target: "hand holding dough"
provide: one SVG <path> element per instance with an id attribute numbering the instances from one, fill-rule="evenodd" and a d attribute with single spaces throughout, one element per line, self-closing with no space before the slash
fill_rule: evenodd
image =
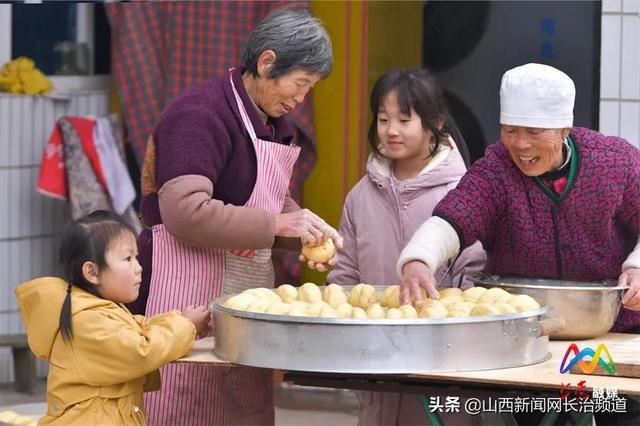
<path id="1" fill-rule="evenodd" d="M 315 246 L 311 246 L 303 245 L 301 253 L 306 259 L 314 261 L 314 262 L 324 264 L 336 254 L 335 247 L 331 238 L 330 238 L 323 244 Z"/>

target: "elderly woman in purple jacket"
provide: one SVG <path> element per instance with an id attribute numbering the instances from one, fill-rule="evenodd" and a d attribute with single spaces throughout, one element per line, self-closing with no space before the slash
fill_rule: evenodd
<path id="1" fill-rule="evenodd" d="M 640 151 L 622 138 L 605 136 L 595 131 L 573 126 L 574 82 L 564 73 L 547 65 L 527 64 L 507 71 L 502 78 L 500 94 L 501 106 L 501 141 L 489 147 L 483 158 L 474 163 L 458 185 L 435 208 L 432 216 L 416 232 L 401 254 L 397 264 L 397 271 L 402 277 L 402 294 L 405 301 L 412 294 L 421 299 L 421 286 L 432 297 L 437 291 L 433 272 L 460 250 L 480 240 L 487 253 L 486 271 L 493 274 L 556 279 L 583 280 L 619 279 L 619 283 L 631 285 L 623 299 L 624 306 L 614 326 L 613 331 L 626 331 L 640 325 L 640 259 L 633 252 L 640 230 Z"/>
<path id="2" fill-rule="evenodd" d="M 321 23 L 306 11 L 281 9 L 268 15 L 250 35 L 243 57 L 243 66 L 186 91 L 171 102 L 160 118 L 145 156 L 142 187 L 143 193 L 141 212 L 147 227 L 139 239 L 144 288 L 148 288 L 147 315 L 160 314 L 184 305 L 201 305 L 223 295 L 242 291 L 249 287 L 272 287 L 275 282 L 270 248 L 286 239 L 299 246 L 300 239 L 310 244 L 332 238 L 339 249 L 342 242 L 336 231 L 310 211 L 301 209 L 288 195 L 289 182 L 300 148 L 293 143 L 293 129 L 283 116 L 298 106 L 312 87 L 331 72 L 333 64 L 331 41 Z M 161 369 L 163 390 L 147 395 L 145 403 L 150 424 L 274 424 L 271 371 L 243 367 L 222 368 L 188 365 L 170 365 Z"/>

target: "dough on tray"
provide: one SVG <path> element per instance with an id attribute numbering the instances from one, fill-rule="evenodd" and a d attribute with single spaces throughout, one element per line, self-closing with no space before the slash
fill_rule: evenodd
<path id="1" fill-rule="evenodd" d="M 369 284 L 360 283 L 353 287 L 348 298 L 348 302 L 355 307 L 358 307 L 366 309 L 376 302 L 377 298 L 377 294 L 375 288 Z"/>
<path id="2" fill-rule="evenodd" d="M 352 311 L 351 319 L 355 319 L 360 320 L 364 320 L 369 319 L 365 310 L 359 307 L 354 307 Z"/>
<path id="3" fill-rule="evenodd" d="M 478 303 L 488 303 L 493 304 L 497 302 L 506 302 L 514 296 L 509 293 L 504 289 L 497 287 L 489 289 L 483 294 L 482 294 L 478 300 Z"/>
<path id="4" fill-rule="evenodd" d="M 405 317 L 403 313 L 400 309 L 396 308 L 389 308 L 386 313 L 386 318 L 389 319 L 404 319 Z"/>
<path id="5" fill-rule="evenodd" d="M 496 315 L 500 314 L 499 309 L 493 305 L 486 303 L 478 303 L 470 310 L 469 316 L 481 316 Z"/>
<path id="6" fill-rule="evenodd" d="M 289 312 L 292 306 L 291 304 L 282 302 L 275 302 L 269 306 L 265 312 L 265 313 L 269 314 L 278 315 L 287 315 Z"/>
<path id="7" fill-rule="evenodd" d="M 272 290 L 267 288 L 261 287 L 253 288 L 243 291 L 242 294 L 249 294 L 254 295 L 261 299 L 271 302 L 271 303 L 276 302 L 282 302 L 282 299 Z"/>
<path id="8" fill-rule="evenodd" d="M 341 318 L 351 318 L 354 307 L 348 303 L 344 303 L 342 304 L 336 308 L 337 315 Z"/>
<path id="9" fill-rule="evenodd" d="M 298 301 L 291 303 L 291 308 L 289 311 L 288 315 L 293 316 L 309 316 L 308 311 L 308 304 L 309 303 Z"/>
<path id="10" fill-rule="evenodd" d="M 439 288 L 438 291 L 439 295 L 439 299 L 445 298 L 453 296 L 462 296 L 462 290 L 458 288 Z"/>
<path id="11" fill-rule="evenodd" d="M 283 284 L 275 289 L 276 294 L 281 298 L 284 303 L 289 303 L 297 299 L 298 295 L 298 290 L 293 286 L 289 284 Z"/>
<path id="12" fill-rule="evenodd" d="M 434 307 L 422 306 L 418 312 L 419 317 L 422 318 L 434 318 L 434 319 L 447 317 L 447 313 L 448 313 L 446 309 L 442 310 L 438 308 Z"/>
<path id="13" fill-rule="evenodd" d="M 474 307 L 476 303 L 465 301 L 464 300 L 460 302 L 455 302 L 451 304 L 447 307 L 449 312 L 450 311 L 464 311 L 468 313 L 469 314 Z"/>
<path id="14" fill-rule="evenodd" d="M 327 303 L 334 308 L 336 308 L 340 305 L 347 302 L 347 297 L 342 287 L 336 284 L 331 284 L 325 288 L 323 292 L 323 300 Z"/>
<path id="15" fill-rule="evenodd" d="M 318 302 L 309 303 L 307 309 L 309 316 L 317 317 L 320 316 L 320 313 L 324 307 L 329 307 L 329 306 L 326 302 L 322 301 L 318 301 Z"/>
<path id="16" fill-rule="evenodd" d="M 322 294 L 319 288 L 316 284 L 312 283 L 304 283 L 300 288 L 298 292 L 298 300 L 303 301 L 310 303 L 318 302 L 322 301 Z"/>
<path id="17" fill-rule="evenodd" d="M 487 289 L 483 287 L 472 287 L 467 289 L 462 292 L 462 296 L 465 301 L 468 301 L 476 303 L 481 296 L 487 291 Z"/>
<path id="18" fill-rule="evenodd" d="M 539 309 L 540 305 L 531 297 L 527 295 L 522 294 L 520 295 L 515 295 L 507 302 L 512 306 L 519 312 L 522 312 Z"/>
<path id="19" fill-rule="evenodd" d="M 498 310 L 500 314 L 505 314 L 516 313 L 517 311 L 515 307 L 514 307 L 510 304 L 506 302 L 498 302 L 493 304 L 494 307 Z"/>
<path id="20" fill-rule="evenodd" d="M 263 299 L 258 299 L 249 304 L 246 310 L 247 312 L 264 313 L 269 307 L 269 306 L 273 303 Z M 283 302 L 278 302 L 281 303 Z"/>
<path id="21" fill-rule="evenodd" d="M 409 319 L 413 319 L 418 318 L 418 314 L 417 310 L 411 305 L 407 304 L 403 305 L 398 308 L 402 313 L 405 318 Z"/>
<path id="22" fill-rule="evenodd" d="M 384 319 L 385 317 L 385 312 L 383 308 L 378 303 L 374 303 L 367 308 L 366 313 L 369 319 Z"/>
<path id="23" fill-rule="evenodd" d="M 456 304 L 463 303 L 464 299 L 460 296 L 456 296 L 452 296 L 443 298 L 439 298 L 438 300 L 443 306 L 449 310 L 451 305 Z"/>
<path id="24" fill-rule="evenodd" d="M 447 317 L 457 318 L 462 317 L 467 317 L 469 316 L 469 312 L 465 310 L 461 310 L 457 309 L 456 310 L 452 310 L 448 311 Z"/>
<path id="25" fill-rule="evenodd" d="M 380 302 L 382 306 L 390 308 L 399 308 L 401 304 L 400 299 L 400 285 L 393 285 L 385 288 L 381 297 Z"/>
<path id="26" fill-rule="evenodd" d="M 246 311 L 248 306 L 254 301 L 260 299 L 254 295 L 248 294 L 238 294 L 233 296 L 226 300 L 223 306 L 240 311 Z"/>
<path id="27" fill-rule="evenodd" d="M 322 307 L 318 316 L 320 317 L 327 318 L 335 318 L 339 317 L 337 312 L 333 307 L 329 305 L 326 305 Z"/>

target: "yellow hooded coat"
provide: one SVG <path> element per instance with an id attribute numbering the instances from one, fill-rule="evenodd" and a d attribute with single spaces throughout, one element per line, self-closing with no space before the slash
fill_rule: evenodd
<path id="1" fill-rule="evenodd" d="M 59 327 L 60 312 L 66 294 L 67 283 L 60 278 L 42 277 L 25 283 L 17 287 L 15 291 L 31 350 L 40 358 L 49 362 L 49 372 L 47 380 L 47 413 L 40 421 L 39 425 L 145 425 L 142 394 L 143 390 L 157 390 L 159 386 L 159 367 L 186 354 L 194 343 L 196 331 L 191 321 L 176 311 L 146 319 L 142 316 L 132 314 L 123 306 L 73 287 L 71 300 L 73 339 L 69 342 L 63 341 Z"/>

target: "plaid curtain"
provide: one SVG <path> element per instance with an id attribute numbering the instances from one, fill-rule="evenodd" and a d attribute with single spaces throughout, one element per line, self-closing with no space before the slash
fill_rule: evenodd
<path id="1" fill-rule="evenodd" d="M 143 157 L 148 137 L 152 132 L 159 116 L 171 99 L 190 86 L 225 74 L 230 67 L 239 65 L 245 42 L 252 29 L 271 10 L 286 4 L 308 8 L 308 1 L 289 2 L 285 1 L 208 1 L 204 2 L 118 2 L 106 4 L 106 8 L 111 27 L 113 49 L 112 62 L 112 73 L 116 78 L 123 118 L 126 125 L 128 141 L 132 144 L 139 160 Z M 316 158 L 311 97 L 307 96 L 304 103 L 291 113 L 289 118 L 297 130 L 297 142 L 301 147 L 301 153 L 295 168 L 291 184 L 291 195 L 300 203 L 302 185 L 314 166 Z M 296 253 L 284 252 L 274 252 L 277 283 L 299 283 L 301 268 Z"/>

